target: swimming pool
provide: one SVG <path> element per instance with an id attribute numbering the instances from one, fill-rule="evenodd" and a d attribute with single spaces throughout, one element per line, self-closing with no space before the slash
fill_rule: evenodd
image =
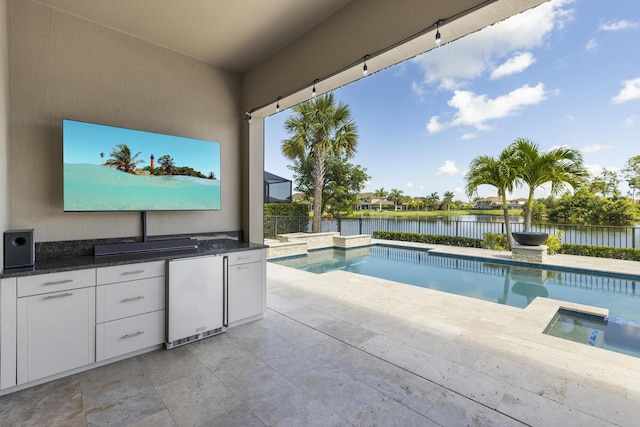
<path id="1" fill-rule="evenodd" d="M 636 287 L 640 280 L 587 274 L 571 271 L 557 271 L 434 255 L 424 251 L 385 246 L 371 246 L 363 248 L 344 250 L 329 249 L 311 252 L 305 257 L 276 260 L 270 262 L 316 273 L 323 273 L 335 270 L 342 270 L 475 298 L 521 308 L 525 307 L 539 296 L 609 309 L 610 316 L 636 321 L 640 321 L 640 290 L 636 293 Z"/>

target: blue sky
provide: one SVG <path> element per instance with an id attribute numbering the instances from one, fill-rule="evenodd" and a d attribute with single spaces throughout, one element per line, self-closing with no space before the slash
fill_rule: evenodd
<path id="1" fill-rule="evenodd" d="M 220 143 L 134 130 L 69 120 L 64 120 L 64 163 L 79 163 L 100 164 L 110 158 L 110 154 L 117 144 L 127 144 L 133 156 L 140 151 L 140 155 L 136 159 L 145 160 L 139 164 L 140 168 L 150 165 L 150 155 L 154 155 L 157 167 L 159 157 L 167 154 L 173 157 L 176 166 L 188 166 L 206 175 L 212 172 L 220 179 Z M 105 153 L 104 160 L 100 156 L 101 151 Z"/>
<path id="2" fill-rule="evenodd" d="M 582 150 L 587 168 L 597 176 L 603 168 L 620 171 L 629 157 L 640 154 L 640 2 L 625 0 L 553 0 L 536 8 L 448 44 L 445 25 L 441 27 L 443 46 L 380 72 L 369 67 L 369 76 L 333 92 L 335 98 L 349 105 L 359 133 L 358 152 L 351 162 L 363 166 L 372 178 L 363 191 L 397 188 L 407 195 L 417 196 L 454 191 L 456 199 L 468 200 L 464 190 L 464 176 L 471 160 L 478 155 L 496 155 L 517 137 L 532 139 L 544 151 L 563 145 Z M 281 155 L 281 142 L 288 137 L 283 124 L 292 111 L 285 110 L 266 118 L 265 145 L 265 170 L 291 180 L 290 161 Z M 487 186 L 480 189 L 479 196 L 495 196 L 495 189 Z M 513 197 L 526 196 L 526 189 L 514 191 Z M 535 196 L 545 197 L 549 192 L 542 188 Z"/>

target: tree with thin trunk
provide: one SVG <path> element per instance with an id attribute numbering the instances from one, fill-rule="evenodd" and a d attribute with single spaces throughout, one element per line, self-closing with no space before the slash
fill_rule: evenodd
<path id="1" fill-rule="evenodd" d="M 444 193 L 443 198 L 442 204 L 444 208 L 448 211 L 450 210 L 450 207 L 452 203 L 455 196 L 453 192 L 449 191 L 448 191 Z"/>
<path id="2" fill-rule="evenodd" d="M 394 211 L 397 211 L 397 207 L 399 203 L 401 203 L 403 197 L 402 195 L 403 191 L 398 189 L 399 188 L 395 188 L 391 189 L 388 195 L 390 200 L 393 201 L 394 205 Z"/>
<path id="3" fill-rule="evenodd" d="M 507 197 L 507 193 L 511 193 L 518 184 L 517 177 L 517 171 L 514 164 L 514 148 L 511 146 L 501 152 L 498 158 L 485 155 L 474 158 L 470 164 L 468 173 L 465 175 L 466 187 L 466 193 L 470 198 L 477 194 L 478 190 L 481 185 L 487 185 L 495 187 L 498 191 L 498 195 L 502 200 L 504 220 L 508 248 L 511 249 L 513 240 L 508 207 Z"/>
<path id="4" fill-rule="evenodd" d="M 312 173 L 314 184 L 312 232 L 317 233 L 320 229 L 322 219 L 323 195 L 323 186 L 326 170 L 326 161 L 329 156 L 343 156 L 347 159 L 353 157 L 356 151 L 357 141 L 357 128 L 355 123 L 352 119 L 349 107 L 341 102 L 336 103 L 332 94 L 327 94 L 299 104 L 293 108 L 293 114 L 285 121 L 285 127 L 291 138 L 282 141 L 281 151 L 287 158 L 300 160 L 311 159 L 313 166 Z"/>
<path id="5" fill-rule="evenodd" d="M 583 164 L 583 156 L 579 150 L 563 147 L 553 149 L 545 153 L 541 151 L 538 145 L 525 138 L 517 138 L 508 149 L 513 151 L 518 180 L 529 187 L 528 199 L 525 206 L 525 217 L 524 232 L 530 232 L 535 190 L 545 184 L 551 183 L 550 193 L 552 197 L 566 190 L 568 184 L 575 190 L 583 186 L 589 173 Z"/>
<path id="6" fill-rule="evenodd" d="M 374 191 L 374 196 L 378 198 L 379 202 L 379 211 L 382 211 L 382 202 L 384 198 L 388 195 L 387 191 L 385 191 L 383 187 Z"/>

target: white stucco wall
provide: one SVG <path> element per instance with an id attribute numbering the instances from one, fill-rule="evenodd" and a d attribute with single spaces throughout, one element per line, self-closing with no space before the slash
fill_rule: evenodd
<path id="1" fill-rule="evenodd" d="M 28 0 L 8 0 L 10 111 L 8 155 L 8 194 L 10 201 L 8 223 L 9 228 L 35 228 L 36 241 L 48 241 L 133 236 L 140 236 L 140 213 L 63 213 L 62 174 L 62 118 L 221 142 L 221 178 L 222 210 L 218 212 L 149 212 L 147 218 L 149 235 L 238 230 L 242 229 L 241 185 L 242 181 L 241 151 L 240 77 L 210 65 Z M 0 179 L 0 198 L 7 181 Z M 3 148 L 2 128 L 0 123 L 0 154 Z"/>

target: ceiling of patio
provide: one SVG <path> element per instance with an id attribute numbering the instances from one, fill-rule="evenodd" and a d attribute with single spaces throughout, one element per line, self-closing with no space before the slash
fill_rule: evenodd
<path id="1" fill-rule="evenodd" d="M 61 11 L 84 18 L 149 42 L 156 44 L 227 70 L 239 73 L 251 68 L 348 4 L 352 0 L 324 0 L 318 1 L 282 0 L 109 0 L 37 0 L 41 3 Z"/>

